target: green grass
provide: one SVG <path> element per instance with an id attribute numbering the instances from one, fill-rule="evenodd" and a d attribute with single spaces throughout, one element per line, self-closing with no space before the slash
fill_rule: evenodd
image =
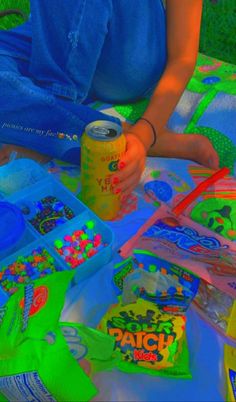
<path id="1" fill-rule="evenodd" d="M 21 10 L 27 15 L 29 14 L 30 10 L 29 1 L 27 0 L 4 0 L 0 2 L 0 10 L 10 9 L 11 8 L 16 8 Z M 21 16 L 15 15 L 9 15 L 11 16 L 0 17 L 0 29 L 9 29 L 21 24 L 25 21 L 24 20 Z"/>
<path id="2" fill-rule="evenodd" d="M 203 53 L 209 56 L 217 58 L 236 65 L 236 0 L 215 0 L 215 3 L 211 0 L 204 0 L 203 14 L 201 31 L 200 50 Z"/>

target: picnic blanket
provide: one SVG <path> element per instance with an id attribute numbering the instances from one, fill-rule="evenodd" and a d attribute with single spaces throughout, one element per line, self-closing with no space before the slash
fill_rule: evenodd
<path id="1" fill-rule="evenodd" d="M 96 274 L 70 290 L 62 316 L 62 320 L 78 321 L 95 328 L 109 306 L 117 301 L 111 282 L 114 264 L 122 260 L 117 251 L 153 213 L 161 201 L 172 207 L 201 181 L 212 173 L 210 170 L 188 161 L 159 158 L 147 158 L 147 164 L 139 186 L 133 194 L 129 196 L 116 220 L 108 223 L 115 233 L 113 261 L 98 270 Z M 225 401 L 225 394 L 223 380 L 223 349 L 225 341 L 191 308 L 187 315 L 187 334 L 190 352 L 190 365 L 193 379 L 168 379 L 139 374 L 125 374 L 115 370 L 97 374 L 94 380 L 100 391 L 95 400 L 102 401 Z M 213 143 L 220 157 L 220 166 L 229 166 L 232 175 L 235 175 L 236 155 L 236 67 L 200 54 L 194 75 L 169 121 L 168 126 L 177 132 L 200 133 L 208 137 Z M 202 206 L 193 216 L 195 220 L 200 221 L 201 211 L 207 211 L 209 219 L 205 219 L 205 226 L 232 240 L 236 240 L 236 189 L 224 181 L 203 193 L 199 200 Z M 79 168 L 62 162 L 53 160 L 46 165 L 47 170 L 71 190 L 77 196 L 80 190 L 80 175 Z M 129 122 L 135 121 L 145 110 L 148 100 L 144 99 L 135 104 L 113 106 L 99 102 L 89 105 L 93 108 L 118 117 Z M 213 223 L 211 219 L 217 209 L 217 217 L 223 218 L 223 227 L 219 228 L 219 220 L 215 219 Z"/>

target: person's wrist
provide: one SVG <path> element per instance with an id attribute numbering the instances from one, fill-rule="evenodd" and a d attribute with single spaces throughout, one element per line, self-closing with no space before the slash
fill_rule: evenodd
<path id="1" fill-rule="evenodd" d="M 138 120 L 141 121 L 143 121 L 147 123 L 149 126 L 150 128 L 151 126 L 153 137 L 153 141 L 150 146 L 151 149 L 156 143 L 157 139 L 157 134 L 156 129 L 153 124 L 149 119 L 142 117 Z"/>
<path id="2" fill-rule="evenodd" d="M 153 143 L 153 131 L 150 125 L 148 123 L 143 120 L 139 119 L 135 124 L 132 131 L 139 139 L 143 144 L 146 151 L 147 152 L 150 148 Z"/>

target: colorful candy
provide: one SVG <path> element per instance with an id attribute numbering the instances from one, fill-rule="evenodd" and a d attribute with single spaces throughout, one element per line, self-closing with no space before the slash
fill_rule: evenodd
<path id="1" fill-rule="evenodd" d="M 95 255 L 102 248 L 106 246 L 106 244 L 102 242 L 102 235 L 94 232 L 95 225 L 94 221 L 90 220 L 85 223 L 80 230 L 76 230 L 71 234 L 66 234 L 63 238 L 63 240 L 57 238 L 54 242 L 54 247 L 56 251 L 65 261 L 72 269 L 76 268 L 88 259 Z"/>
<path id="2" fill-rule="evenodd" d="M 57 271 L 61 271 L 63 270 L 57 263 L 51 254 L 45 249 L 41 247 L 37 247 L 39 248 L 33 250 L 31 254 L 26 256 L 19 256 L 16 261 L 2 268 L 0 275 L 0 285 L 7 293 L 12 294 L 18 290 L 19 286 L 27 284 L 33 280 L 35 280 Z"/>
<path id="3" fill-rule="evenodd" d="M 44 235 L 50 232 L 56 227 L 67 222 L 67 221 L 72 219 L 75 216 L 73 211 L 60 200 L 54 196 L 48 196 L 38 201 L 33 203 L 35 210 L 35 215 L 29 219 L 29 221 L 37 231 L 42 235 Z M 27 216 L 31 211 L 27 211 L 26 206 L 22 210 L 23 214 Z"/>

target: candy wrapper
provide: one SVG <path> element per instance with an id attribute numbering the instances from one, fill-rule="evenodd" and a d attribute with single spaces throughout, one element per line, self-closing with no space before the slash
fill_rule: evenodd
<path id="1" fill-rule="evenodd" d="M 121 353 L 122 358 L 118 366 L 120 370 L 133 373 L 145 373 L 155 375 L 171 377 L 190 378 L 188 349 L 186 339 L 185 326 L 186 318 L 183 316 L 177 316 L 163 313 L 155 306 L 151 303 L 138 298 L 137 303 L 124 306 L 118 304 L 111 307 L 100 322 L 99 329 L 108 334 L 115 337 L 116 346 L 116 350 Z"/>
<path id="2" fill-rule="evenodd" d="M 192 272 L 200 277 L 210 284 L 234 298 L 236 297 L 236 244 L 214 233 L 194 222 L 190 219 L 184 216 L 176 217 L 168 208 L 162 205 L 151 217 L 127 243 L 121 248 L 120 253 L 123 258 L 131 256 L 133 249 L 138 248 L 147 250 L 170 262 L 181 266 Z"/>
<path id="3" fill-rule="evenodd" d="M 194 201 L 186 211 L 185 215 L 187 215 L 193 220 L 220 235 L 230 240 L 236 240 L 236 180 L 234 176 L 227 175 L 219 179 L 215 184 L 208 187 L 201 195 L 198 199 Z M 199 186 L 202 181 L 210 177 L 213 173 L 213 171 L 204 167 L 194 165 L 196 166 L 189 166 L 189 172 L 196 186 Z"/>
<path id="4" fill-rule="evenodd" d="M 201 279 L 199 289 L 197 294 L 194 300 L 193 305 L 199 314 L 215 328 L 219 332 L 230 339 L 236 340 L 236 299 L 229 295 L 223 292 Z"/>
<path id="5" fill-rule="evenodd" d="M 216 182 L 210 184 L 201 192 L 200 196 L 193 200 L 189 206 L 185 209 L 184 214 L 189 217 L 194 221 L 226 238 L 230 240 L 236 240 L 236 181 L 235 177 L 226 174 L 224 177 L 218 178 Z M 185 198 L 187 194 L 191 191 L 190 186 L 175 173 L 165 169 L 151 170 L 147 172 L 143 185 L 145 193 L 148 197 L 155 202 L 164 203 L 172 208 Z M 215 171 L 199 165 L 188 165 L 188 171 L 191 178 L 196 187 L 201 186 L 202 183 L 213 175 Z"/>
<path id="6" fill-rule="evenodd" d="M 231 346 L 229 345 L 225 345 L 224 348 L 224 365 L 226 381 L 226 401 L 235 402 L 236 402 L 236 347 Z"/>
<path id="7" fill-rule="evenodd" d="M 76 360 L 85 370 L 90 375 L 92 375 L 99 371 L 108 370 L 115 367 L 120 359 L 120 354 L 115 352 L 115 339 L 112 337 L 102 332 L 92 328 L 90 328 L 80 323 L 60 322 L 60 329 L 73 356 Z M 49 337 L 52 334 L 48 334 Z"/>
<path id="8" fill-rule="evenodd" d="M 70 351 L 65 338 L 62 333 L 59 324 L 60 315 L 64 304 L 66 292 L 74 273 L 70 271 L 64 271 L 38 280 L 17 291 L 0 310 L 0 401 L 61 401 L 67 401 L 90 400 L 97 392 L 96 388 L 75 359 Z"/>
<path id="9" fill-rule="evenodd" d="M 197 292 L 200 280 L 197 276 L 177 265 L 162 259 L 150 252 L 145 250 L 135 249 L 132 256 L 115 266 L 113 278 L 113 285 L 118 296 L 122 294 L 122 303 L 125 304 L 135 302 L 137 298 L 141 298 L 151 302 L 158 306 L 164 312 L 168 312 L 174 314 L 181 314 L 186 312 Z"/>

